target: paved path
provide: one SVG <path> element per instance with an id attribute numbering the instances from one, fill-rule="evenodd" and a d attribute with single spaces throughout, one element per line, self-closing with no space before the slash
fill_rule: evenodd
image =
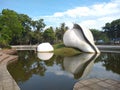
<path id="1" fill-rule="evenodd" d="M 7 64 L 15 60 L 17 60 L 18 57 L 17 56 L 5 54 L 5 50 L 4 53 L 0 51 L 0 90 L 20 90 L 20 89 L 15 81 L 10 74 L 7 69 Z M 6 52 L 7 53 L 10 51 Z"/>
<path id="2" fill-rule="evenodd" d="M 92 79 L 82 80 L 76 83 L 74 86 L 73 90 L 120 90 L 120 81 L 113 80 L 111 79 L 102 79 L 94 78 Z"/>

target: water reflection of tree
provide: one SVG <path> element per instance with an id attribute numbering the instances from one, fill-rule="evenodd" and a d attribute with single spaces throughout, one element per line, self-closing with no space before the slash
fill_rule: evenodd
<path id="1" fill-rule="evenodd" d="M 54 55 L 50 60 L 44 61 L 43 61 L 39 59 L 34 51 L 22 51 L 18 52 L 19 59 L 18 60 L 18 61 L 15 62 L 10 64 L 9 66 L 8 64 L 8 69 L 10 73 L 16 81 L 17 82 L 24 82 L 30 79 L 32 76 L 33 75 L 35 74 L 36 75 L 44 76 L 47 68 L 45 67 L 50 67 L 54 65 L 54 64 L 59 65 L 59 67 L 63 70 L 65 70 L 63 63 L 64 59 L 64 57 Z M 101 53 L 101 54 L 97 59 L 95 62 L 95 63 L 100 62 L 102 62 L 102 65 L 107 69 L 105 70 L 109 70 L 115 73 L 116 73 L 120 74 L 120 58 L 119 54 L 105 53 Z M 81 75 L 79 71 L 79 74 L 74 75 L 76 79 L 77 78 L 82 76 L 79 75 Z"/>
<path id="2" fill-rule="evenodd" d="M 120 54 L 118 53 L 102 53 L 98 59 L 95 61 L 98 62 L 102 61 L 103 62 L 103 66 L 107 69 L 106 70 L 112 71 L 112 72 L 120 74 Z"/>
<path id="3" fill-rule="evenodd" d="M 45 65 L 48 66 L 53 66 L 55 58 L 55 56 L 54 56 L 48 60 L 44 61 Z"/>
<path id="4" fill-rule="evenodd" d="M 29 78 L 31 78 L 33 74 L 43 76 L 45 75 L 46 67 L 47 66 L 53 66 L 55 64 L 60 65 L 61 69 L 63 69 L 63 63 L 62 65 L 63 61 L 63 57 L 57 56 L 54 55 L 50 60 L 44 61 L 40 60 L 37 56 L 34 51 L 19 51 L 18 54 L 19 57 L 18 61 L 12 63 L 8 65 L 8 70 L 13 77 L 16 81 L 17 82 L 23 82 L 29 80 Z"/>
<path id="5" fill-rule="evenodd" d="M 56 56 L 55 60 L 57 65 L 60 65 L 62 70 L 64 70 L 63 61 L 64 57 L 60 56 Z"/>
<path id="6" fill-rule="evenodd" d="M 38 74 L 36 75 L 44 76 L 46 70 L 45 67 L 36 56 L 33 51 L 25 51 L 21 52 L 18 52 L 18 54 L 19 58 L 17 62 L 11 63 L 13 64 L 8 65 L 8 69 L 10 73 L 17 82 L 19 81 L 23 82 L 27 80 L 31 77 L 32 77 L 33 74 Z"/>

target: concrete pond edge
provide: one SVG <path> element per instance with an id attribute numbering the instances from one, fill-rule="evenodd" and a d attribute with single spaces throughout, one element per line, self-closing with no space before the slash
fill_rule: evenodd
<path id="1" fill-rule="evenodd" d="M 16 82 L 10 74 L 7 68 L 7 65 L 14 61 L 18 60 L 18 56 L 14 55 L 11 55 L 17 52 L 16 51 L 16 50 L 9 49 L 11 50 L 7 49 L 9 50 L 0 50 L 0 90 L 20 90 L 20 89 Z"/>

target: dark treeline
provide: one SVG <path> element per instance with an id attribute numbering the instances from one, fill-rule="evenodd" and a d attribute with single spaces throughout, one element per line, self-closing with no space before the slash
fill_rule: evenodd
<path id="1" fill-rule="evenodd" d="M 104 31 L 107 35 L 109 39 L 117 43 L 120 43 L 120 19 L 116 19 L 118 20 L 114 20 L 110 23 L 106 23 L 104 27 L 103 28 Z"/>
<path id="2" fill-rule="evenodd" d="M 105 26 L 102 27 L 103 30 L 101 31 L 95 29 L 91 29 L 92 32 L 95 39 L 95 41 L 102 42 L 100 43 L 106 44 L 104 43 L 109 44 L 120 44 L 120 19 L 115 19 L 117 20 L 114 20 L 110 23 L 106 23 Z"/>
<path id="3" fill-rule="evenodd" d="M 55 31 L 52 27 L 50 27 L 45 30 L 44 29 L 46 25 L 47 24 L 45 24 L 43 19 L 36 20 L 32 20 L 28 15 L 23 14 L 19 14 L 16 12 L 12 10 L 7 9 L 3 9 L 1 13 L 0 14 L 0 47 L 2 47 L 10 45 L 25 45 L 34 44 L 38 44 L 42 42 L 50 42 L 52 44 L 59 42 L 62 42 L 62 38 L 64 33 L 68 28 L 69 27 L 65 26 L 65 23 L 62 23 L 60 27 L 56 27 Z"/>
<path id="4" fill-rule="evenodd" d="M 50 42 L 51 44 L 63 42 L 62 41 L 63 36 L 64 32 L 69 28 L 64 24 L 66 23 L 61 23 L 59 27 L 53 28 L 52 26 L 48 28 L 44 29 L 46 25 L 43 19 L 36 20 L 32 20 L 29 16 L 24 14 L 20 14 L 12 10 L 7 9 L 3 9 L 1 13 L 0 14 L 0 47 L 3 47 L 11 45 L 29 45 L 38 44 L 42 42 Z M 100 31 L 95 29 L 91 29 L 92 32 L 94 36 L 96 41 L 99 40 L 105 40 L 103 41 L 107 42 L 114 39 L 115 40 L 120 38 L 120 19 L 119 19 L 109 23 L 105 23 L 107 24 L 103 27 L 103 31 Z"/>

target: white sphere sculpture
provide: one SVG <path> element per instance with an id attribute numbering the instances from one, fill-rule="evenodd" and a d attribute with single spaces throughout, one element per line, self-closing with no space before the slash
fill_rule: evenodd
<path id="1" fill-rule="evenodd" d="M 63 41 L 65 45 L 65 46 L 77 48 L 82 51 L 84 52 L 95 53 L 100 53 L 100 52 L 96 46 L 95 47 L 93 36 L 90 30 L 79 26 L 78 24 L 74 24 L 74 25 L 73 29 L 69 30 L 66 31 L 63 37 Z"/>
<path id="2" fill-rule="evenodd" d="M 46 42 L 47 43 L 42 43 L 37 46 L 37 51 L 40 52 L 50 52 L 54 51 L 54 49 L 50 43 Z"/>

